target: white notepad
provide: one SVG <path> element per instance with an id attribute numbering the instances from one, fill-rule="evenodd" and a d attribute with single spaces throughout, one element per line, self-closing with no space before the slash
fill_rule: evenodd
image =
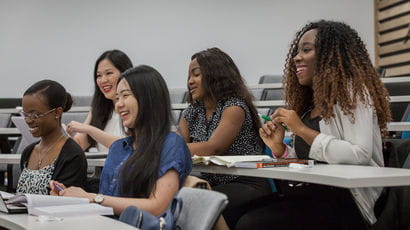
<path id="1" fill-rule="evenodd" d="M 8 199 L 7 204 L 25 204 L 27 208 L 29 214 L 38 216 L 43 215 L 61 217 L 77 216 L 94 215 L 114 215 L 113 208 L 104 206 L 97 204 L 88 202 L 90 201 L 86 198 L 67 197 L 59 196 L 44 195 L 28 194 L 22 195 L 17 195 Z"/>

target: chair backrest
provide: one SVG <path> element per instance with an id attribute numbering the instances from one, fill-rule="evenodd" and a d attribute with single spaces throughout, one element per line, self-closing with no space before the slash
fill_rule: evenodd
<path id="1" fill-rule="evenodd" d="M 0 128 L 6 128 L 10 126 L 10 120 L 11 114 L 1 113 L 0 116 Z"/>
<path id="2" fill-rule="evenodd" d="M 262 100 L 262 94 L 264 89 L 258 88 L 256 89 L 251 89 L 250 91 L 253 96 L 254 96 L 254 100 L 257 101 Z"/>
<path id="3" fill-rule="evenodd" d="M 283 79 L 283 76 L 281 75 L 264 75 L 260 77 L 259 80 L 258 84 L 269 83 L 281 83 Z"/>
<path id="4" fill-rule="evenodd" d="M 71 121 L 76 121 L 82 123 L 85 121 L 88 115 L 88 113 L 86 112 L 66 112 L 68 113 L 63 113 L 62 118 L 62 122 L 63 124 L 67 124 Z"/>
<path id="5" fill-rule="evenodd" d="M 170 89 L 170 97 L 171 103 L 183 103 L 184 101 L 184 99 L 186 91 L 185 89 Z"/>
<path id="6" fill-rule="evenodd" d="M 283 89 L 264 89 L 262 93 L 262 100 L 283 100 Z"/>
<path id="7" fill-rule="evenodd" d="M 226 195 L 218 192 L 204 189 L 200 189 L 194 188 L 183 187 L 179 192 L 177 196 L 183 199 L 183 206 L 178 220 L 177 221 L 177 225 L 184 229 L 208 230 L 212 229 L 218 218 L 228 203 L 228 199 Z"/>
<path id="8" fill-rule="evenodd" d="M 91 106 L 92 100 L 92 96 L 73 96 L 73 106 Z"/>
<path id="9" fill-rule="evenodd" d="M 177 124 L 178 126 L 180 118 L 181 114 L 181 110 L 175 110 L 177 109 L 173 110 L 172 111 L 173 120 L 176 126 Z"/>

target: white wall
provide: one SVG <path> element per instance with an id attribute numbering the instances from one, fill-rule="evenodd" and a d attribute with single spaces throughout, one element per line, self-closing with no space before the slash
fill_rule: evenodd
<path id="1" fill-rule="evenodd" d="M 167 81 L 170 88 L 181 88 L 186 86 L 187 70 L 191 54 L 209 47 L 217 46 L 231 55 L 249 84 L 256 84 L 259 76 L 266 74 L 281 74 L 289 44 L 297 30 L 310 21 L 321 19 L 341 20 L 353 26 L 367 43 L 372 59 L 374 51 L 373 1 L 365 0 L 222 0 L 118 0 L 112 1 L 88 0 L 0 0 L 0 74 L 1 78 L 0 97 L 20 97 L 27 87 L 39 80 L 47 78 L 59 81 L 74 95 L 91 95 L 93 90 L 92 73 L 96 58 L 107 49 L 121 49 L 129 55 L 135 65 L 142 64 L 152 65 L 160 71 Z"/>

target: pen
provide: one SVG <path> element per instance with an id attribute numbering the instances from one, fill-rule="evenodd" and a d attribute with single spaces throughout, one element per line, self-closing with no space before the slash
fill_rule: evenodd
<path id="1" fill-rule="evenodd" d="M 261 114 L 258 115 L 262 116 L 260 117 L 266 121 L 272 121 L 268 116 Z M 283 123 L 281 123 L 285 130 L 288 131 L 289 131 L 288 127 Z"/>
<path id="2" fill-rule="evenodd" d="M 64 189 L 62 188 L 58 185 L 55 183 L 52 184 L 57 188 L 57 190 L 61 191 Z"/>

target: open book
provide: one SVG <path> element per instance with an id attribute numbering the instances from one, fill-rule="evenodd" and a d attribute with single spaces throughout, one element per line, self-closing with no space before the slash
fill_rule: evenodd
<path id="1" fill-rule="evenodd" d="M 271 160 L 272 158 L 266 155 L 246 155 L 224 156 L 200 156 L 194 155 L 192 158 L 193 164 L 198 164 L 202 163 L 207 165 L 210 163 L 230 167 L 237 167 L 238 163 L 247 162 L 257 162 L 267 160 Z"/>
<path id="2" fill-rule="evenodd" d="M 86 198 L 82 198 L 68 197 L 45 195 L 27 194 L 22 195 L 18 195 L 11 197 L 4 202 L 8 205 L 25 205 L 27 208 L 29 214 L 38 216 L 40 215 L 44 215 L 60 217 L 78 216 L 93 215 L 114 215 L 112 207 L 107 207 L 97 204 L 88 202 L 90 201 Z"/>
<path id="3" fill-rule="evenodd" d="M 302 164 L 306 165 L 313 166 L 314 162 L 313 160 L 300 159 L 294 158 L 284 158 L 286 159 L 278 158 L 272 158 L 266 155 L 251 155 L 237 156 L 239 155 L 233 156 L 200 156 L 194 155 L 192 158 L 193 164 L 200 164 L 202 163 L 207 165 L 210 163 L 229 167 L 250 168 L 258 168 L 275 167 L 279 167 L 288 166 L 291 164 Z"/>

